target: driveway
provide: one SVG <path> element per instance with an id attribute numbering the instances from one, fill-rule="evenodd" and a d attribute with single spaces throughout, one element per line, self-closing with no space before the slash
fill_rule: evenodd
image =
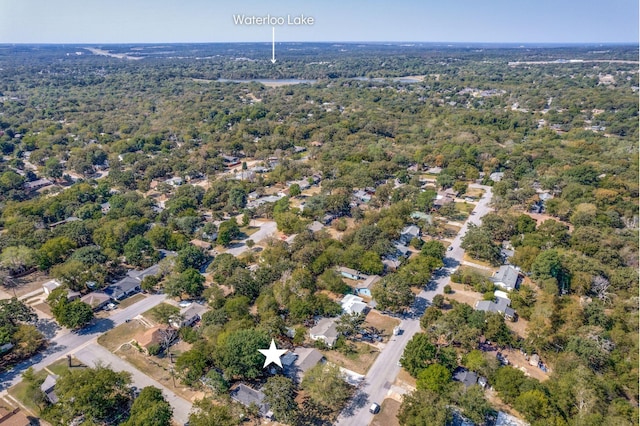
<path id="1" fill-rule="evenodd" d="M 10 371 L 3 372 L 0 376 L 0 394 L 4 393 L 8 388 L 18 383 L 21 379 L 21 375 L 27 368 L 32 367 L 37 371 L 43 368 L 68 354 L 96 338 L 103 333 L 125 322 L 125 320 L 136 316 L 159 304 L 165 299 L 166 295 L 149 295 L 144 299 L 124 309 L 119 309 L 108 318 L 100 319 L 96 320 L 93 324 L 77 332 L 72 332 L 68 330 L 63 330 L 50 340 L 48 348 L 42 352 L 16 366 Z"/>
<path id="2" fill-rule="evenodd" d="M 165 387 L 155 380 L 144 374 L 128 363 L 96 343 L 92 343 L 72 354 L 80 361 L 87 366 L 94 367 L 100 363 L 109 367 L 115 371 L 126 371 L 131 373 L 132 384 L 140 389 L 149 386 L 153 386 L 162 390 L 163 394 L 174 410 L 173 415 L 173 419 L 179 424 L 185 424 L 188 420 L 189 414 L 191 410 L 192 404 Z"/>
<path id="3" fill-rule="evenodd" d="M 381 405 L 396 379 L 401 367 L 397 365 L 407 344 L 415 334 L 421 331 L 419 320 L 436 294 L 443 294 L 444 286 L 450 282 L 450 275 L 455 271 L 462 261 L 464 251 L 460 246 L 462 237 L 466 234 L 469 223 L 480 224 L 482 217 L 492 210 L 489 206 L 492 196 L 491 187 L 473 184 L 469 187 L 483 189 L 485 192 L 469 217 L 451 244 L 452 249 L 448 251 L 444 260 L 445 266 L 434 275 L 434 279 L 417 295 L 412 310 L 412 314 L 404 317 L 400 324 L 401 334 L 392 338 L 378 356 L 376 360 L 367 373 L 365 379 L 360 388 L 350 403 L 343 411 L 338 419 L 337 426 L 367 426 L 374 416 L 367 410 L 373 401 Z"/>

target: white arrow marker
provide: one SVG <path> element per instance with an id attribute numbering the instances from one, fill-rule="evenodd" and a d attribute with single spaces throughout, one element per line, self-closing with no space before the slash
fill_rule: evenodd
<path id="1" fill-rule="evenodd" d="M 274 63 L 276 62 L 275 55 L 275 27 L 272 27 L 272 57 L 271 62 Z"/>

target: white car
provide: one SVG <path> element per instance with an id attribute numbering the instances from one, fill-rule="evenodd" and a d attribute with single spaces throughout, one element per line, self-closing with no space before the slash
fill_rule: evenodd
<path id="1" fill-rule="evenodd" d="M 377 414 L 380 410 L 380 405 L 374 402 L 375 403 L 372 403 L 369 409 L 370 413 L 375 414 Z"/>

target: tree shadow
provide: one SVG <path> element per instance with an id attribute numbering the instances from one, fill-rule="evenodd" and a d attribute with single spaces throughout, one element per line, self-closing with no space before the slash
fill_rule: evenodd
<path id="1" fill-rule="evenodd" d="M 37 329 L 49 340 L 52 339 L 61 328 L 56 322 L 50 319 L 39 319 L 36 325 Z"/>
<path id="2" fill-rule="evenodd" d="M 92 324 L 76 331 L 75 330 L 75 334 L 82 335 L 101 334 L 115 327 L 115 323 L 111 319 L 107 318 L 103 318 L 96 321 Z"/>
<path id="3" fill-rule="evenodd" d="M 357 390 L 355 394 L 352 398 L 350 402 L 341 413 L 346 417 L 351 417 L 355 415 L 357 410 L 367 405 L 369 401 L 369 395 L 365 393 L 361 390 Z M 364 382 L 362 382 L 361 386 L 364 386 Z"/>
<path id="4" fill-rule="evenodd" d="M 298 421 L 295 423 L 301 426 L 330 426 L 334 423 L 332 421 L 336 414 L 335 412 L 325 406 L 317 403 L 307 397 L 303 401 L 299 406 L 300 410 L 298 414 Z"/>

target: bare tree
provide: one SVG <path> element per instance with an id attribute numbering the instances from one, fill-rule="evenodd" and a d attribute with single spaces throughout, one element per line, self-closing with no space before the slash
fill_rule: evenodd
<path id="1" fill-rule="evenodd" d="M 607 289 L 610 287 L 610 283 L 604 276 L 598 275 L 592 279 L 592 283 L 591 290 L 596 296 L 599 299 L 603 302 L 610 302 L 610 294 Z"/>
<path id="2" fill-rule="evenodd" d="M 178 332 L 176 329 L 168 327 L 160 330 L 158 334 L 159 338 L 159 344 L 163 350 L 167 350 L 171 345 L 176 338 L 177 338 Z"/>

